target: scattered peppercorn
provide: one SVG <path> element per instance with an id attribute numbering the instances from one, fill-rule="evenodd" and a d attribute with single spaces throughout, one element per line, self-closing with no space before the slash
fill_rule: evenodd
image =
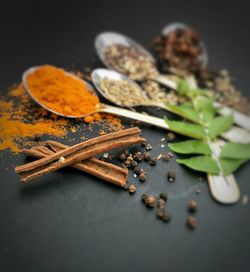
<path id="1" fill-rule="evenodd" d="M 144 152 L 144 156 L 143 154 L 144 158 L 144 161 L 149 161 L 151 157 L 150 153 L 148 152 Z"/>
<path id="2" fill-rule="evenodd" d="M 136 152 L 133 157 L 135 161 L 140 162 L 143 160 L 143 154 L 140 152 Z"/>
<path id="3" fill-rule="evenodd" d="M 187 223 L 187 226 L 192 229 L 195 229 L 197 226 L 197 219 L 191 216 L 189 216 L 186 223 Z"/>
<path id="4" fill-rule="evenodd" d="M 176 139 L 176 135 L 174 133 L 170 132 L 169 132 L 166 137 L 167 141 L 170 142 L 174 141 Z"/>
<path id="5" fill-rule="evenodd" d="M 174 182 L 176 178 L 176 171 L 172 169 L 167 172 L 167 177 L 170 182 Z"/>
<path id="6" fill-rule="evenodd" d="M 157 202 L 157 207 L 160 209 L 164 209 L 165 203 L 165 201 L 164 200 L 160 198 Z"/>
<path id="7" fill-rule="evenodd" d="M 142 142 L 141 145 L 142 147 L 146 147 L 147 143 L 148 142 Z"/>
<path id="8" fill-rule="evenodd" d="M 127 160 L 123 162 L 123 166 L 126 168 L 130 167 L 130 161 Z"/>
<path id="9" fill-rule="evenodd" d="M 128 188 L 128 192 L 132 194 L 136 192 L 136 187 L 134 185 L 130 184 Z"/>
<path id="10" fill-rule="evenodd" d="M 200 194 L 201 192 L 202 191 L 198 188 L 197 190 L 196 188 L 196 194 Z"/>
<path id="11" fill-rule="evenodd" d="M 146 176 L 145 172 L 143 172 L 139 174 L 139 179 L 141 182 L 145 182 L 146 180 Z"/>
<path id="12" fill-rule="evenodd" d="M 164 192 L 160 193 L 159 197 L 161 198 L 159 199 L 162 199 L 166 202 L 168 200 L 168 196 L 167 193 L 162 193 Z"/>
<path id="13" fill-rule="evenodd" d="M 167 212 L 163 210 L 157 210 L 157 218 L 158 218 L 164 221 L 165 222 L 169 222 L 171 219 L 171 215 Z"/>
<path id="14" fill-rule="evenodd" d="M 190 202 L 189 200 L 188 206 L 188 210 L 191 212 L 195 212 L 196 211 L 198 206 L 196 201 L 192 200 Z"/>
<path id="15" fill-rule="evenodd" d="M 147 194 L 143 194 L 141 200 L 142 198 L 142 200 L 148 207 L 152 208 L 154 207 L 156 203 L 156 198 L 155 200 L 154 196 Z"/>
<path id="16" fill-rule="evenodd" d="M 139 164 L 135 161 L 133 159 L 130 163 L 130 167 L 133 169 Z"/>
<path id="17" fill-rule="evenodd" d="M 136 175 L 140 175 L 143 171 L 143 169 L 142 169 L 137 166 L 134 168 L 134 172 Z"/>
<path id="18" fill-rule="evenodd" d="M 157 159 L 153 157 L 151 157 L 149 161 L 149 164 L 152 165 L 152 166 L 157 164 Z"/>
<path id="19" fill-rule="evenodd" d="M 128 155 L 130 156 L 127 156 L 127 160 L 131 162 L 132 160 L 133 162 L 133 158 L 132 155 Z"/>
<path id="20" fill-rule="evenodd" d="M 127 154 L 126 156 L 125 152 L 122 152 L 119 156 L 119 160 L 123 162 L 124 161 L 127 159 Z"/>
<path id="21" fill-rule="evenodd" d="M 129 156 L 130 153 L 128 149 L 124 150 L 124 153 L 127 155 L 125 156 Z"/>
<path id="22" fill-rule="evenodd" d="M 173 158 L 173 154 L 171 152 L 167 152 L 169 153 L 163 154 L 162 159 L 164 161 L 169 161 Z"/>
<path id="23" fill-rule="evenodd" d="M 146 145 L 146 150 L 148 151 L 152 150 L 152 146 L 149 144 Z"/>

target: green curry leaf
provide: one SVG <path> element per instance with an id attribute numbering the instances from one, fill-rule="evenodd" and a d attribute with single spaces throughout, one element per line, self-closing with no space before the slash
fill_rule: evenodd
<path id="1" fill-rule="evenodd" d="M 178 121 L 172 121 L 165 117 L 165 121 L 168 125 L 171 131 L 173 131 L 183 135 L 188 136 L 193 138 L 202 140 L 205 136 L 205 132 L 204 128 L 200 125 L 198 125 L 186 122 Z"/>
<path id="2" fill-rule="evenodd" d="M 224 132 L 226 131 L 232 126 L 233 122 L 233 116 L 231 115 L 226 115 L 228 116 L 223 116 L 217 117 L 211 121 L 208 128 L 208 132 L 210 139 L 213 139 L 220 135 Z"/>
<path id="3" fill-rule="evenodd" d="M 222 149 L 220 155 L 221 158 L 242 159 L 249 159 L 250 157 L 250 144 L 238 143 L 233 142 L 229 142 L 225 144 Z"/>
<path id="4" fill-rule="evenodd" d="M 196 156 L 194 157 L 193 157 L 185 159 L 178 159 L 176 160 L 177 162 L 186 166 L 194 170 L 212 174 L 219 174 L 220 172 L 220 170 L 215 160 L 213 159 L 209 156 Z"/>
<path id="5" fill-rule="evenodd" d="M 208 145 L 208 144 L 205 143 L 201 141 L 195 140 L 186 140 L 188 141 L 184 141 L 177 143 L 171 143 L 168 145 L 172 151 L 182 154 L 198 154 L 211 155 L 211 151 Z"/>

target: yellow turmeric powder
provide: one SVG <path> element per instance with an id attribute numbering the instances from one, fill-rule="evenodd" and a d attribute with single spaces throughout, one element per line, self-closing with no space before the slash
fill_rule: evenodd
<path id="1" fill-rule="evenodd" d="M 79 79 L 75 78 L 67 73 L 62 69 L 57 68 L 53 66 L 47 65 L 43 65 L 36 70 L 32 73 L 27 76 L 27 84 L 32 95 L 36 100 L 40 102 L 48 108 L 58 113 L 68 116 L 76 117 L 80 117 L 95 112 L 99 104 L 99 100 L 97 96 L 90 91 L 85 83 Z M 93 119 L 100 119 L 100 115 L 96 114 L 90 118 L 92 122 Z"/>

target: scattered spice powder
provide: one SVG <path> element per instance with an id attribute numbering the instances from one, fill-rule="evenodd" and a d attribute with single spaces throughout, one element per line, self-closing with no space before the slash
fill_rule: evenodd
<path id="1" fill-rule="evenodd" d="M 30 141 L 35 141 L 35 138 L 45 134 L 51 135 L 59 137 L 66 135 L 67 131 L 68 120 L 49 114 L 49 112 L 39 107 L 34 106 L 28 95 L 26 93 L 22 84 L 21 84 L 11 90 L 10 91 L 5 99 L 0 98 L 0 110 L 1 108 L 0 117 L 0 151 L 8 148 L 14 152 L 21 152 L 21 146 L 26 143 L 26 144 Z"/>

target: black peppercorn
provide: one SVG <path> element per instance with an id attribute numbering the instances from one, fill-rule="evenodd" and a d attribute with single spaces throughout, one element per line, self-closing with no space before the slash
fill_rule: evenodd
<path id="1" fill-rule="evenodd" d="M 127 160 L 123 162 L 123 165 L 126 167 L 130 167 L 131 162 Z"/>
<path id="2" fill-rule="evenodd" d="M 146 145 L 146 150 L 148 151 L 152 150 L 152 146 L 149 144 Z"/>
<path id="3" fill-rule="evenodd" d="M 158 218 L 164 221 L 165 222 L 169 222 L 171 219 L 171 215 L 167 212 L 163 210 L 157 210 L 157 218 Z"/>
<path id="4" fill-rule="evenodd" d="M 165 201 L 164 200 L 160 198 L 157 202 L 157 207 L 160 209 L 164 209 L 165 203 Z"/>
<path id="5" fill-rule="evenodd" d="M 144 156 L 143 154 L 144 158 L 144 160 L 147 161 L 149 161 L 151 157 L 150 153 L 148 152 L 144 152 Z"/>
<path id="6" fill-rule="evenodd" d="M 147 143 L 148 142 L 142 142 L 141 145 L 142 147 L 146 147 Z"/>
<path id="7" fill-rule="evenodd" d="M 196 211 L 198 206 L 196 201 L 192 200 L 190 202 L 189 200 L 188 206 L 188 210 L 191 212 L 195 212 Z"/>
<path id="8" fill-rule="evenodd" d="M 162 193 L 164 192 L 160 193 L 159 198 L 164 200 L 166 202 L 168 200 L 168 196 L 167 193 Z"/>
<path id="9" fill-rule="evenodd" d="M 140 175 L 143 171 L 142 169 L 137 166 L 134 168 L 134 172 L 136 175 Z"/>
<path id="10" fill-rule="evenodd" d="M 130 163 L 130 167 L 133 169 L 139 164 L 135 161 L 133 159 Z"/>
<path id="11" fill-rule="evenodd" d="M 197 219 L 191 216 L 189 216 L 186 223 L 187 223 L 187 226 L 192 229 L 195 229 L 197 226 Z"/>
<path id="12" fill-rule="evenodd" d="M 124 150 L 123 154 L 124 152 L 126 156 L 129 156 L 130 153 L 128 149 L 127 149 L 125 150 Z"/>
<path id="13" fill-rule="evenodd" d="M 157 159 L 152 157 L 149 159 L 149 164 L 152 165 L 152 166 L 157 164 Z"/>
<path id="14" fill-rule="evenodd" d="M 170 131 L 167 135 L 166 140 L 167 138 L 167 141 L 171 142 L 175 140 L 176 138 L 175 134 L 171 132 Z"/>
<path id="15" fill-rule="evenodd" d="M 136 152 L 133 157 L 135 161 L 140 162 L 143 160 L 143 154 L 140 152 Z"/>
<path id="16" fill-rule="evenodd" d="M 170 152 L 166 154 L 163 154 L 162 156 L 162 160 L 165 161 L 169 161 L 173 158 L 173 154 Z"/>
<path id="17" fill-rule="evenodd" d="M 143 172 L 139 174 L 139 179 L 141 182 L 145 182 L 146 180 L 146 174 Z"/>
<path id="18" fill-rule="evenodd" d="M 170 182 L 174 182 L 176 178 L 176 171 L 172 169 L 168 171 L 167 176 L 167 177 Z"/>
<path id="19" fill-rule="evenodd" d="M 154 196 L 147 194 L 143 194 L 142 196 L 142 200 L 148 207 L 153 208 L 155 206 L 156 202 L 155 198 L 154 197 Z"/>
<path id="20" fill-rule="evenodd" d="M 124 161 L 127 159 L 127 156 L 124 152 L 119 155 L 119 160 L 123 162 Z"/>
<path id="21" fill-rule="evenodd" d="M 132 194 L 136 192 L 136 187 L 134 185 L 130 184 L 128 187 L 128 192 Z"/>

